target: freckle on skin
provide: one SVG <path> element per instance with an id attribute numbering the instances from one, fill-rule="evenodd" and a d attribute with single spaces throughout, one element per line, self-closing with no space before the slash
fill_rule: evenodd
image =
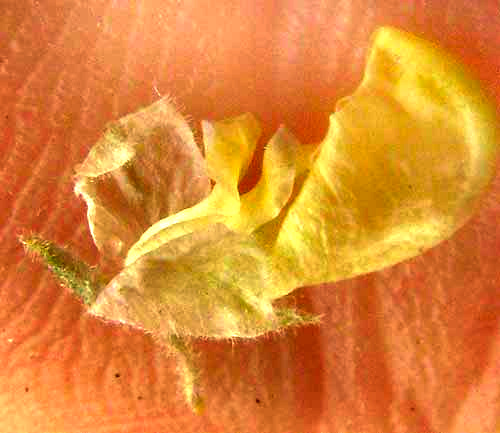
<path id="1" fill-rule="evenodd" d="M 120 378 L 120 373 L 115 373 L 115 378 Z"/>

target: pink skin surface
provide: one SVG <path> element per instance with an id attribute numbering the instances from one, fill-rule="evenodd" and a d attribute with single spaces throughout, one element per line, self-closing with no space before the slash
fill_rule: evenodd
<path id="1" fill-rule="evenodd" d="M 73 195 L 73 169 L 100 135 L 106 123 L 156 100 L 159 94 L 170 94 L 196 127 L 201 118 L 215 119 L 250 111 L 260 116 L 267 138 L 283 122 L 304 142 L 318 141 L 326 131 L 328 115 L 338 98 L 352 92 L 361 77 L 369 35 L 380 25 L 394 25 L 439 42 L 463 60 L 483 82 L 485 88 L 500 107 L 500 10 L 497 0 L 409 1 L 392 0 L 289 1 L 154 1 L 142 2 L 85 0 L 39 2 L 27 0 L 0 4 L 0 222 L 1 238 L 0 271 L 0 432 L 160 432 L 421 433 L 494 433 L 500 430 L 500 224 L 500 180 L 497 176 L 478 214 L 452 238 L 420 257 L 385 270 L 348 281 L 297 290 L 287 300 L 289 304 L 324 316 L 320 326 L 296 329 L 252 341 L 197 341 L 207 403 L 205 414 L 196 417 L 187 408 L 178 389 L 174 361 L 143 332 L 89 318 L 80 302 L 61 287 L 41 265 L 26 257 L 15 236 L 32 231 L 72 247 L 83 258 L 95 264 L 98 256 L 87 228 L 84 203 Z"/>

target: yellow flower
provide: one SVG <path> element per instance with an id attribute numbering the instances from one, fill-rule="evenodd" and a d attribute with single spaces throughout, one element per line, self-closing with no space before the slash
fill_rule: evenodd
<path id="1" fill-rule="evenodd" d="M 240 195 L 238 186 L 251 161 L 260 133 L 259 122 L 250 114 L 216 122 L 203 122 L 204 159 L 186 122 L 166 99 L 114 123 L 78 169 L 75 191 L 87 201 L 89 224 L 96 244 L 105 259 L 105 267 L 117 272 L 89 308 L 89 313 L 142 328 L 159 340 L 174 347 L 184 364 L 185 392 L 193 407 L 199 405 L 198 375 L 185 338 L 250 338 L 288 326 L 309 323 L 316 319 L 291 310 L 273 308 L 273 301 L 301 286 L 345 279 L 386 267 L 418 255 L 451 236 L 474 212 L 484 189 L 493 176 L 498 146 L 495 111 L 477 83 L 455 59 L 431 43 L 393 28 L 380 28 L 374 36 L 362 82 L 352 95 L 339 101 L 326 136 L 319 145 L 302 145 L 286 128 L 280 128 L 265 147 L 261 179 L 251 191 Z"/>
<path id="2" fill-rule="evenodd" d="M 432 44 L 392 28 L 382 28 L 375 34 L 363 81 L 354 94 L 339 101 L 336 112 L 331 115 L 329 132 L 318 148 L 303 146 L 282 127 L 266 146 L 261 179 L 251 191 L 240 196 L 237 187 L 252 158 L 260 132 L 257 120 L 249 114 L 214 123 L 203 122 L 206 170 L 187 124 L 165 99 L 144 110 L 120 120 L 95 147 L 79 171 L 76 191 L 84 194 L 89 208 L 89 220 L 97 246 L 121 255 L 128 247 L 124 268 L 89 310 L 94 314 L 140 326 L 156 334 L 213 337 L 252 337 L 282 326 L 280 316 L 274 312 L 271 302 L 303 285 L 343 279 L 383 268 L 415 256 L 452 235 L 471 216 L 480 193 L 492 176 L 494 158 L 497 147 L 494 112 L 475 81 L 469 77 L 458 62 Z M 205 198 L 189 208 L 206 190 L 209 175 L 215 186 Z"/>

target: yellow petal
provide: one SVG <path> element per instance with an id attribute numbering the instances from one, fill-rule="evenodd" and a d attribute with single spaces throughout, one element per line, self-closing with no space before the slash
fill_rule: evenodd
<path id="1" fill-rule="evenodd" d="M 224 220 L 225 225 L 235 231 L 250 234 L 262 225 L 275 218 L 285 206 L 291 196 L 296 176 L 297 154 L 300 144 L 292 134 L 282 127 L 272 138 L 264 151 L 262 174 L 256 186 L 241 197 L 239 213 Z"/>
<path id="2" fill-rule="evenodd" d="M 205 148 L 205 155 L 209 177 L 217 184 L 226 188 L 232 191 L 236 191 L 239 182 L 246 172 L 251 160 L 256 147 L 257 141 L 261 134 L 261 129 L 258 121 L 252 114 L 249 113 L 233 118 L 215 122 L 203 121 L 202 126 Z"/>
<path id="3" fill-rule="evenodd" d="M 352 96 L 340 101 L 337 112 L 330 117 L 330 127 L 311 172 L 283 221 L 275 247 L 277 260 L 282 262 L 297 285 L 339 280 L 380 269 L 418 255 L 452 235 L 475 211 L 481 193 L 493 175 L 495 156 L 498 150 L 495 112 L 477 83 L 456 60 L 431 43 L 393 28 L 383 28 L 376 33 L 370 53 L 363 82 Z M 278 290 L 273 296 L 283 296 Z"/>

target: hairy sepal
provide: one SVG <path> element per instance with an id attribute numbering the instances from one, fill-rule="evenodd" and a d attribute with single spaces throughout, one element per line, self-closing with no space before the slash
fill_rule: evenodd
<path id="1" fill-rule="evenodd" d="M 111 265 L 115 270 L 120 268 L 129 249 L 152 224 L 169 215 L 174 214 L 197 203 L 209 193 L 210 185 L 202 155 L 195 141 L 190 127 L 167 98 L 163 98 L 150 106 L 120 119 L 108 126 L 104 135 L 91 150 L 85 161 L 76 168 L 75 194 L 82 196 L 86 202 L 88 223 L 95 243 L 99 250 L 105 263 Z"/>
<path id="2" fill-rule="evenodd" d="M 310 317 L 295 316 L 276 311 L 266 293 L 277 284 L 283 284 L 267 252 L 253 237 L 232 232 L 222 224 L 215 224 L 176 239 L 141 257 L 122 271 L 99 296 L 90 309 L 90 313 L 111 320 L 128 323 L 164 337 L 172 335 L 213 338 L 251 338 L 292 325 L 311 321 Z"/>

